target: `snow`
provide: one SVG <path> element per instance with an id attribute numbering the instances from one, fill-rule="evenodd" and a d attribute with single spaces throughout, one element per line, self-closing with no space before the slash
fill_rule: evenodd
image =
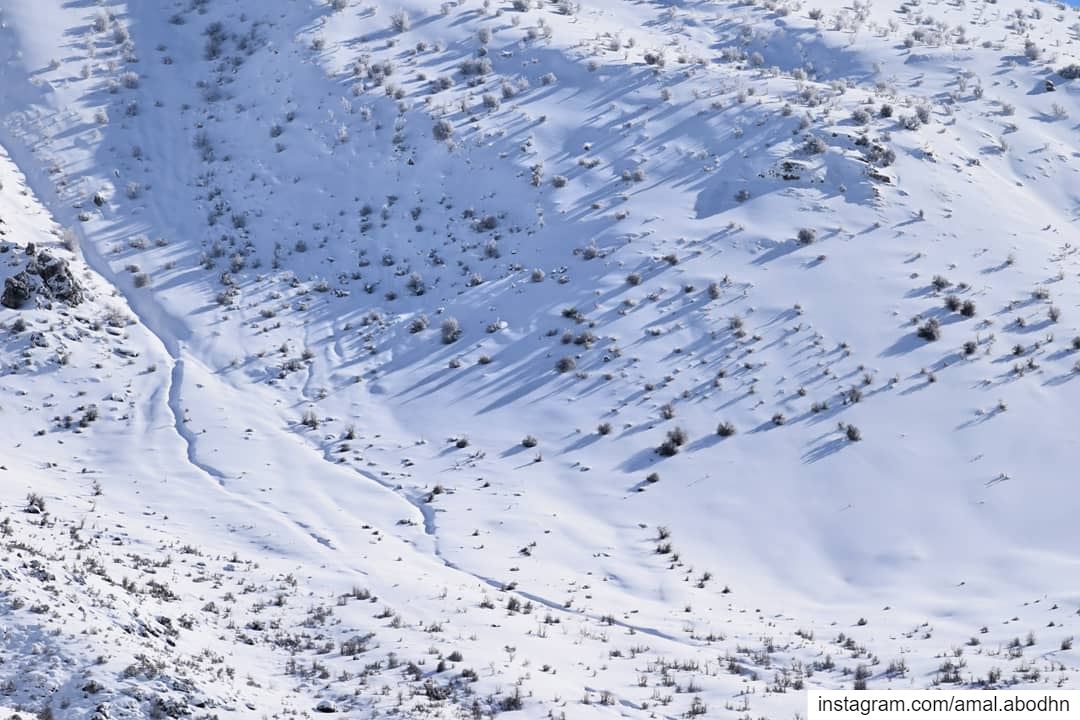
<path id="1" fill-rule="evenodd" d="M 12 1 L 0 14 L 0 238 L 5 279 L 25 265 L 29 242 L 65 260 L 88 294 L 83 303 L 0 308 L 0 411 L 9 419 L 0 456 L 0 518 L 10 517 L 0 556 L 0 703 L 58 717 L 243 717 L 334 712 L 353 717 L 679 717 L 700 697 L 707 717 L 784 717 L 804 710 L 804 687 L 851 687 L 858 664 L 869 668 L 868 687 L 1075 686 L 1079 562 L 1073 483 L 1077 389 L 1080 83 L 1056 72 L 1080 59 L 1078 10 L 1045 2 L 589 3 L 342 3 L 229 0 L 151 4 Z M 674 427 L 689 435 L 673 457 L 655 451 Z M 445 344 L 439 328 L 448 317 L 460 322 L 461 338 Z M 947 308 L 950 295 L 975 304 L 973 318 Z M 28 492 L 41 495 L 48 515 L 26 512 Z M 917 332 L 932 317 L 941 325 L 936 342 Z"/>

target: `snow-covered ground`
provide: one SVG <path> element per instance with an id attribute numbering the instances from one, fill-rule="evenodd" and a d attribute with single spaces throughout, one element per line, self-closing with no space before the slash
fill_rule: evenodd
<path id="1" fill-rule="evenodd" d="M 805 711 L 805 687 L 1076 686 L 1080 556 L 1075 479 L 1080 363 L 1080 11 L 1038 0 L 649 2 L 200 0 L 158 3 L 9 0 L 0 4 L 0 258 L 8 307 L 0 307 L 0 705 L 72 718 L 349 716 L 459 718 L 786 718 Z"/>

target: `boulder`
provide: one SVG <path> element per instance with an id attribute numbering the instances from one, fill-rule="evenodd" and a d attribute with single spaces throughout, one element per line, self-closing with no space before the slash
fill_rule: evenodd
<path id="1" fill-rule="evenodd" d="M 83 300 L 83 290 L 74 277 L 66 261 L 44 250 L 37 253 L 27 266 L 27 271 L 36 273 L 42 280 L 47 291 L 46 295 L 71 305 L 77 305 Z"/>
<path id="2" fill-rule="evenodd" d="M 72 273 L 66 261 L 53 255 L 44 249 L 30 257 L 25 269 L 5 279 L 0 304 L 11 309 L 20 309 L 36 295 L 41 295 L 50 300 L 58 300 L 72 306 L 79 304 L 84 298 L 83 289 Z"/>
<path id="3" fill-rule="evenodd" d="M 3 293 L 0 297 L 0 304 L 11 309 L 19 309 L 34 295 L 35 285 L 30 276 L 23 270 L 5 280 Z"/>

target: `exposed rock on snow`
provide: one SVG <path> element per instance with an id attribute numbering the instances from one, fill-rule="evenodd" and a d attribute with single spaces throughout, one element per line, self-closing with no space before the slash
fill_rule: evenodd
<path id="1" fill-rule="evenodd" d="M 42 250 L 31 255 L 24 269 L 5 279 L 3 293 L 0 297 L 0 304 L 11 309 L 20 309 L 34 297 L 40 296 L 48 300 L 57 300 L 71 306 L 77 305 L 83 301 L 83 289 L 72 274 L 67 261 Z"/>

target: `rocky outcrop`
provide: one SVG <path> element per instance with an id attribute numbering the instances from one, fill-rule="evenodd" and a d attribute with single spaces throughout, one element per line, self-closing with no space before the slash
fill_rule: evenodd
<path id="1" fill-rule="evenodd" d="M 30 256 L 25 269 L 5 279 L 3 292 L 0 296 L 0 304 L 8 308 L 19 309 L 36 296 L 41 296 L 50 300 L 57 300 L 73 306 L 78 304 L 83 300 L 84 294 L 82 287 L 75 278 L 66 261 L 46 251 L 42 251 Z"/>

